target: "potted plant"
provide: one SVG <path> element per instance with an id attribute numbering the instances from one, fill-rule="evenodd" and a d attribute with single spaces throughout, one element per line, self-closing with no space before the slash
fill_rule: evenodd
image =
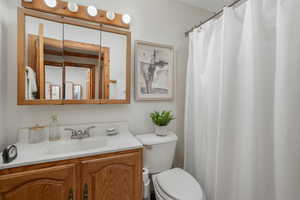
<path id="1" fill-rule="evenodd" d="M 156 111 L 152 113 L 151 112 L 150 116 L 155 126 L 155 134 L 159 136 L 166 136 L 168 133 L 168 126 L 171 121 L 175 119 L 173 115 L 172 116 L 171 111 L 166 111 L 158 112 Z"/>

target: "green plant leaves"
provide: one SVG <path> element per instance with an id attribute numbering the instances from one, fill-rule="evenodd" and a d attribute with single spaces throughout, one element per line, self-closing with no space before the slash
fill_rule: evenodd
<path id="1" fill-rule="evenodd" d="M 171 121 L 175 119 L 173 115 L 172 116 L 171 111 L 162 111 L 161 113 L 156 111 L 151 113 L 150 112 L 150 116 L 151 118 L 153 123 L 159 126 L 167 126 Z"/>

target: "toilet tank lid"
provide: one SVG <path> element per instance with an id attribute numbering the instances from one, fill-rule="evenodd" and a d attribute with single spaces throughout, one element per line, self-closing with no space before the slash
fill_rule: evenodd
<path id="1" fill-rule="evenodd" d="M 177 136 L 172 132 L 168 132 L 170 133 L 166 136 L 157 136 L 157 135 L 152 133 L 150 134 L 137 135 L 136 138 L 144 145 L 153 145 L 166 143 L 175 142 L 178 140 Z"/>

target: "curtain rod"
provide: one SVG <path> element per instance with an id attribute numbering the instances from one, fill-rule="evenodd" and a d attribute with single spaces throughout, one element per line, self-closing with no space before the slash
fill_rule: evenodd
<path id="1" fill-rule="evenodd" d="M 215 14 L 208 18 L 206 20 L 202 22 L 198 25 L 196 25 L 186 32 L 185 31 L 185 36 L 188 37 L 189 33 L 205 24 L 216 17 L 223 13 L 225 7 L 232 7 L 239 3 L 240 2 L 244 0 L 237 0 L 232 3 L 223 7 L 222 9 L 216 12 L 215 13 Z"/>

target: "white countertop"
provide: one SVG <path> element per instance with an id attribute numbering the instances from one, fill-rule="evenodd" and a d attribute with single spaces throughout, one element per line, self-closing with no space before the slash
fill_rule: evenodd
<path id="1" fill-rule="evenodd" d="M 107 153 L 117 152 L 127 150 L 142 148 L 143 146 L 131 133 L 127 132 L 121 132 L 123 133 L 113 136 L 96 136 L 89 138 L 80 140 L 85 141 L 85 143 L 98 141 L 105 140 L 105 145 L 102 147 L 94 148 L 87 150 L 69 152 L 49 153 L 49 145 L 55 144 L 55 142 L 46 142 L 35 144 L 17 143 L 16 145 L 18 149 L 18 156 L 15 160 L 8 164 L 3 164 L 1 155 L 0 162 L 0 170 L 5 169 L 23 166 L 55 161 L 64 160 L 102 154 Z M 60 141 L 56 142 L 62 145 L 67 144 L 70 140 L 68 141 Z M 80 143 L 79 139 L 76 143 Z"/>

